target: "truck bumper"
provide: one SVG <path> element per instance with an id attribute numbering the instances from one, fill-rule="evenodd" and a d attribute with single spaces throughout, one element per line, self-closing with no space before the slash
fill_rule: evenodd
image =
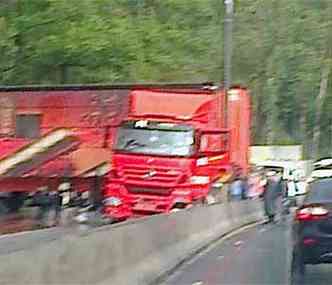
<path id="1" fill-rule="evenodd" d="M 125 185 L 110 183 L 104 193 L 104 198 L 115 197 L 121 199 L 122 203 L 120 206 L 104 206 L 104 211 L 105 215 L 119 219 L 125 219 L 134 217 L 164 213 L 169 213 L 176 204 L 190 205 L 195 200 L 204 196 L 207 192 L 208 187 L 200 185 L 182 185 L 172 190 L 169 195 L 161 195 L 142 193 L 143 194 L 135 193 L 130 193 Z"/>
<path id="2" fill-rule="evenodd" d="M 167 213 L 173 204 L 172 197 L 162 197 L 164 198 L 156 197 L 151 196 L 142 198 L 142 197 L 133 196 L 129 195 L 130 196 L 125 196 L 121 197 L 123 204 L 119 206 L 104 206 L 103 213 L 108 217 L 117 220 L 124 220 L 130 218 L 143 216 L 161 213 Z"/>

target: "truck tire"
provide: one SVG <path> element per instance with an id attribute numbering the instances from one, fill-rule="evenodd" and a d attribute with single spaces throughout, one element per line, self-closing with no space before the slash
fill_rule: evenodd
<path id="1" fill-rule="evenodd" d="M 176 203 L 172 208 L 170 211 L 170 213 L 173 213 L 181 211 L 187 209 L 192 205 L 184 203 L 180 202 L 182 203 Z"/>

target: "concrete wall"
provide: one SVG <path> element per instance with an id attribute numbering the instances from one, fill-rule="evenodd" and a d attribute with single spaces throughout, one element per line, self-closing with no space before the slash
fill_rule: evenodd
<path id="1" fill-rule="evenodd" d="M 250 162 L 254 164 L 255 164 L 263 162 L 267 160 L 277 160 L 294 161 L 298 161 L 303 159 L 303 146 L 301 145 L 272 145 L 268 146 L 251 146 L 250 149 Z"/>
<path id="2" fill-rule="evenodd" d="M 122 225 L 102 227 L 88 232 L 77 234 L 65 234 L 62 238 L 36 246 L 0 256 L 0 284 L 122 284 L 149 284 L 159 276 L 175 266 L 186 257 L 208 243 L 232 230 L 261 219 L 262 217 L 261 204 L 256 201 L 249 201 L 203 207 L 197 207 L 190 210 L 178 212 L 170 215 L 162 215 L 151 217 Z"/>

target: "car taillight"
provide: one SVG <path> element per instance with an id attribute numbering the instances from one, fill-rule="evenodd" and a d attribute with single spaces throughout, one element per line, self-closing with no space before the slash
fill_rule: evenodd
<path id="1" fill-rule="evenodd" d="M 296 211 L 296 219 L 300 221 L 304 221 L 317 220 L 324 218 L 329 214 L 329 211 L 323 207 L 321 206 L 307 206 L 309 207 L 304 207 Z"/>

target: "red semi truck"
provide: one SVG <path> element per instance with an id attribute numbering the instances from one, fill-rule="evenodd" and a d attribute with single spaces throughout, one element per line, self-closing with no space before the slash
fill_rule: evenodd
<path id="1" fill-rule="evenodd" d="M 117 219 L 124 219 L 134 216 L 169 212 L 175 209 L 187 207 L 195 203 L 213 201 L 220 197 L 223 178 L 238 169 L 245 175 L 248 170 L 248 155 L 250 131 L 250 101 L 248 89 L 234 86 L 229 92 L 228 105 L 225 109 L 225 93 L 223 89 L 208 85 L 199 87 L 175 88 L 169 89 L 147 88 L 135 89 L 131 91 L 129 101 L 130 102 L 128 115 L 117 129 L 113 146 L 112 163 L 104 193 L 104 211 L 107 216 Z"/>
<path id="2" fill-rule="evenodd" d="M 145 85 L 32 87 L 4 87 L 0 89 L 0 196 L 9 197 L 9 201 L 15 201 L 22 193 L 35 192 L 40 186 L 47 186 L 51 189 L 57 189 L 63 181 L 71 181 L 71 189 L 77 192 L 91 191 L 95 186 L 95 177 L 106 174 L 106 180 L 102 187 L 104 207 L 104 213 L 111 218 L 121 220 L 134 216 L 166 212 L 204 201 L 214 196 L 220 189 L 220 180 L 238 168 L 245 174 L 248 169 L 248 151 L 250 131 L 250 101 L 248 89 L 237 87 L 230 89 L 227 108 L 225 108 L 225 91 L 210 84 L 176 84 L 156 85 Z"/>

